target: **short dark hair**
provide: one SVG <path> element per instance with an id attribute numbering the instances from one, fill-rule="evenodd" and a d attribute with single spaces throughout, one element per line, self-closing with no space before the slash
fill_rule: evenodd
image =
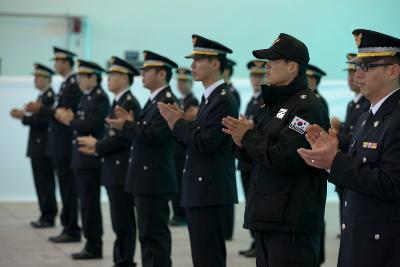
<path id="1" fill-rule="evenodd" d="M 222 74 L 226 68 L 227 64 L 226 63 L 227 61 L 225 56 L 218 55 L 220 56 L 206 56 L 209 60 L 210 61 L 215 59 L 219 61 L 220 63 L 220 67 L 219 69 L 220 71 L 221 76 Z"/>
<path id="2" fill-rule="evenodd" d="M 74 60 L 72 58 L 68 57 L 67 59 L 66 57 L 66 62 L 67 60 L 71 68 L 75 67 L 74 66 Z"/>
<path id="3" fill-rule="evenodd" d="M 132 85 L 134 80 L 134 76 L 133 75 L 128 73 L 127 75 L 128 77 L 128 81 L 130 87 Z"/>
<path id="4" fill-rule="evenodd" d="M 232 65 L 227 65 L 227 63 L 224 69 L 224 71 L 227 70 L 229 70 L 229 78 L 232 77 L 234 70 Z"/>
<path id="5" fill-rule="evenodd" d="M 172 77 L 172 72 L 171 68 L 165 67 L 155 67 L 156 73 L 160 72 L 161 71 L 165 71 L 166 73 L 165 81 L 168 83 L 169 83 Z"/>

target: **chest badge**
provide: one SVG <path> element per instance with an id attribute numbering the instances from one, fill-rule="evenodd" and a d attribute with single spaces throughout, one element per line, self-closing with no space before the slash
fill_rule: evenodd
<path id="1" fill-rule="evenodd" d="M 276 115 L 276 118 L 280 119 L 284 119 L 283 118 L 288 110 L 286 109 L 281 108 Z"/>
<path id="2" fill-rule="evenodd" d="M 375 121 L 374 124 L 375 129 L 379 124 L 379 121 Z"/>
<path id="3" fill-rule="evenodd" d="M 297 116 L 295 116 L 291 123 L 290 122 L 289 128 L 301 134 L 304 134 L 306 130 L 306 129 L 310 124 L 310 123 L 301 118 Z"/>

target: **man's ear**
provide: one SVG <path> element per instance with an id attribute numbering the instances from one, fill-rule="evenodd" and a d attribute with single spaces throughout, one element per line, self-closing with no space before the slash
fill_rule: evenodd
<path id="1" fill-rule="evenodd" d="M 212 65 L 212 68 L 215 70 L 219 70 L 221 62 L 217 59 L 213 58 L 211 61 Z"/>
<path id="2" fill-rule="evenodd" d="M 390 73 L 388 74 L 391 76 L 389 76 L 391 80 L 400 80 L 400 64 L 399 63 L 395 64 L 394 64 L 388 67 L 390 67 L 389 69 Z"/>
<path id="3" fill-rule="evenodd" d="M 293 73 L 298 72 L 299 68 L 299 66 L 297 62 L 291 61 L 289 64 L 289 69 L 290 73 Z"/>

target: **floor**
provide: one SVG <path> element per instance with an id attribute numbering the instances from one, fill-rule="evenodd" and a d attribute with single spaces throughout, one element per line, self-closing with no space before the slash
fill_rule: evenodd
<path id="1" fill-rule="evenodd" d="M 62 267 L 83 266 L 109 267 L 113 265 L 111 250 L 114 237 L 111 229 L 108 203 L 103 203 L 102 209 L 105 226 L 103 260 L 79 261 L 74 261 L 70 258 L 70 254 L 81 250 L 83 243 L 63 244 L 54 244 L 47 241 L 49 236 L 60 233 L 60 229 L 59 224 L 56 228 L 35 230 L 29 226 L 29 221 L 37 217 L 37 207 L 36 203 L 28 203 L 0 202 L 0 267 L 18 267 L 22 266 L 37 267 L 64 266 Z M 234 240 L 227 242 L 227 266 L 232 267 L 240 267 L 255 266 L 255 259 L 248 259 L 238 255 L 238 250 L 248 248 L 250 241 L 249 233 L 241 227 L 244 207 L 242 203 L 236 206 L 236 214 Z M 339 241 L 336 236 L 339 230 L 338 221 L 338 203 L 327 203 L 326 218 L 327 225 L 326 242 L 326 262 L 321 266 L 326 267 L 332 267 L 336 266 Z M 178 267 L 186 267 L 191 266 L 191 259 L 190 248 L 187 229 L 184 226 L 179 228 L 171 228 L 173 241 L 173 249 L 172 254 L 173 266 Z M 140 249 L 138 249 L 134 260 L 140 264 Z"/>

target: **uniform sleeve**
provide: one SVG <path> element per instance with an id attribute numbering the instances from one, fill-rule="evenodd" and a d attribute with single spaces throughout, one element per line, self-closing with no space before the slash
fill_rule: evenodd
<path id="1" fill-rule="evenodd" d="M 131 145 L 131 140 L 117 135 L 118 136 L 107 137 L 101 140 L 97 141 L 96 146 L 96 152 L 100 155 L 102 156 L 113 153 L 123 150 L 127 148 Z"/>
<path id="2" fill-rule="evenodd" d="M 119 132 L 124 136 L 129 137 L 136 140 L 143 142 L 147 144 L 160 144 L 164 142 L 164 140 L 170 136 L 171 132 L 169 128 L 167 123 L 161 115 L 157 109 L 157 111 L 154 116 L 149 123 L 145 124 L 139 124 L 135 121 L 131 122 L 128 121 L 124 123 L 123 129 Z M 173 99 L 168 99 L 163 103 L 174 103 Z"/>
<path id="3" fill-rule="evenodd" d="M 82 95 L 82 93 L 77 83 L 73 83 L 75 84 L 70 84 L 69 87 L 70 87 L 63 97 L 62 107 L 69 108 L 75 113 L 77 111 L 79 102 Z"/>
<path id="4" fill-rule="evenodd" d="M 105 118 L 107 116 L 109 107 L 109 103 L 108 98 L 104 95 L 102 95 L 97 97 L 96 96 L 85 115 L 85 120 L 79 120 L 76 116 L 70 123 L 70 127 L 75 130 L 76 130 L 82 134 L 89 134 L 103 127 Z"/>
<path id="5" fill-rule="evenodd" d="M 361 160 L 339 152 L 336 156 L 333 162 L 328 180 L 338 186 L 378 199 L 385 201 L 400 201 L 400 166 L 399 162 L 400 156 L 400 125 L 396 124 L 391 126 L 384 140 L 391 140 L 382 144 L 384 146 L 381 148 L 382 154 L 373 162 L 364 164 Z"/>
<path id="6" fill-rule="evenodd" d="M 216 106 L 214 110 L 209 113 L 207 121 L 204 125 L 195 129 L 189 127 L 190 124 L 183 119 L 178 120 L 174 126 L 173 133 L 176 137 L 188 147 L 200 154 L 204 154 L 208 155 L 214 153 L 220 146 L 229 136 L 222 132 L 223 125 L 222 124 L 222 119 L 227 116 L 237 117 L 237 109 L 236 105 L 228 101 L 223 101 L 218 105 Z"/>
<path id="7" fill-rule="evenodd" d="M 21 121 L 23 125 L 27 125 L 34 128 L 39 129 L 46 129 L 48 126 L 51 113 L 52 112 L 51 107 L 54 101 L 54 97 L 49 97 L 44 99 L 42 108 L 40 109 L 38 113 L 34 114 L 31 116 L 24 116 Z"/>
<path id="8" fill-rule="evenodd" d="M 309 148 L 309 145 L 305 138 L 305 135 L 289 128 L 289 124 L 293 119 L 296 116 L 312 124 L 316 123 L 320 125 L 324 128 L 328 128 L 328 117 L 326 112 L 318 112 L 318 110 L 311 108 L 301 108 L 289 119 L 289 123 L 278 136 L 274 136 L 261 133 L 254 129 L 248 130 L 245 134 L 242 140 L 242 144 L 248 155 L 257 162 L 262 164 L 267 168 L 278 171 L 282 173 L 296 173 L 306 168 L 306 165 L 302 158 L 297 154 L 297 149 L 302 148 Z M 320 119 L 321 114 L 326 115 L 325 120 L 322 116 Z"/>

